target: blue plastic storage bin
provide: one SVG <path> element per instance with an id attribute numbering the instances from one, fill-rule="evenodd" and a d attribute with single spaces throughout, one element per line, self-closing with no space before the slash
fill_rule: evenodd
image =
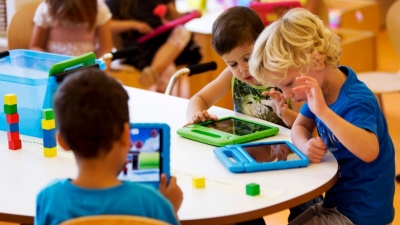
<path id="1" fill-rule="evenodd" d="M 27 50 L 12 50 L 0 53 L 0 130 L 6 131 L 7 127 L 4 109 L 4 95 L 12 93 L 17 95 L 17 108 L 19 115 L 19 128 L 20 134 L 42 138 L 42 132 L 41 122 L 42 116 L 42 109 L 53 107 L 52 100 L 53 95 L 58 85 L 57 77 L 50 75 L 61 73 L 65 71 L 95 64 L 103 71 L 106 67 L 104 61 L 96 60 L 94 53 L 89 53 L 81 56 L 75 57 L 35 51 Z"/>

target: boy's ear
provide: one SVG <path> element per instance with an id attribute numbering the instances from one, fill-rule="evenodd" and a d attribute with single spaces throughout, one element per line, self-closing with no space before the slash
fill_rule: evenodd
<path id="1" fill-rule="evenodd" d="M 120 141 L 125 145 L 131 146 L 129 145 L 131 145 L 130 134 L 130 125 L 128 122 L 124 124 L 124 128 L 121 136 L 121 140 Z"/>
<path id="2" fill-rule="evenodd" d="M 69 151 L 70 149 L 69 147 L 65 142 L 61 136 L 59 132 L 57 132 L 56 136 L 58 144 L 66 151 Z"/>
<path id="3" fill-rule="evenodd" d="M 316 63 L 314 65 L 316 70 L 320 70 L 324 69 L 325 66 L 324 61 L 324 57 L 322 57 L 319 53 L 315 52 L 313 53 L 312 54 L 313 61 Z"/>

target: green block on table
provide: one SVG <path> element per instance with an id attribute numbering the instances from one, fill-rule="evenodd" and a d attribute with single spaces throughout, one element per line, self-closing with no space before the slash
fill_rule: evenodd
<path id="1" fill-rule="evenodd" d="M 12 114 L 17 113 L 17 104 L 12 105 L 4 104 L 4 113 L 7 114 Z"/>
<path id="2" fill-rule="evenodd" d="M 255 196 L 260 194 L 260 188 L 259 184 L 253 183 L 249 183 L 251 184 L 247 184 L 246 187 L 246 194 L 251 196 Z"/>
<path id="3" fill-rule="evenodd" d="M 47 120 L 55 119 L 54 118 L 54 110 L 50 108 L 46 108 L 48 109 L 43 109 L 42 112 L 42 119 Z"/>
<path id="4" fill-rule="evenodd" d="M 140 170 L 143 169 L 158 169 L 160 164 L 160 153 L 158 152 L 141 152 L 139 155 L 138 162 L 138 166 Z"/>

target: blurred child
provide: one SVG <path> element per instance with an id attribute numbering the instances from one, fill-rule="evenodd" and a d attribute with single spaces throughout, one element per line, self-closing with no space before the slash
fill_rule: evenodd
<path id="1" fill-rule="evenodd" d="M 44 224 L 51 225 L 77 217 L 96 215 L 133 215 L 147 217 L 165 221 L 172 224 L 179 224 L 176 213 L 180 207 L 183 197 L 181 190 L 176 182 L 176 178 L 171 177 L 168 186 L 165 174 L 161 176 L 160 190 L 170 201 L 170 202 L 152 187 L 137 183 L 117 180 L 117 176 L 127 163 L 127 154 L 130 148 L 130 134 L 128 104 L 128 95 L 119 82 L 98 69 L 85 69 L 68 76 L 59 87 L 54 97 L 54 109 L 59 131 L 57 137 L 59 145 L 64 149 L 73 151 L 78 168 L 77 178 L 56 180 L 41 191 L 37 197 L 36 208 L 35 224 L 40 225 Z"/>
<path id="2" fill-rule="evenodd" d="M 270 85 L 280 88 L 286 98 L 290 98 L 294 101 L 305 101 L 292 128 L 292 142 L 309 158 L 312 163 L 319 163 L 323 160 L 323 156 L 329 151 L 335 156 L 339 164 L 338 180 L 332 188 L 326 192 L 323 203 L 318 203 L 296 218 L 290 224 L 330 224 L 334 225 L 349 224 L 366 224 L 383 225 L 390 224 L 394 217 L 393 201 L 395 188 L 394 183 L 395 172 L 394 149 L 385 118 L 374 95 L 349 67 L 338 66 L 341 53 L 340 38 L 333 32 L 326 28 L 320 19 L 305 9 L 298 8 L 290 10 L 282 17 L 267 27 L 256 41 L 250 62 L 250 70 L 254 77 L 265 85 Z M 316 126 L 320 137 L 313 137 L 312 132 Z"/>
<path id="3" fill-rule="evenodd" d="M 193 58 L 192 54 L 182 57 L 183 50 L 187 50 L 191 42 L 191 33 L 181 25 L 169 31 L 153 38 L 138 46 L 138 53 L 126 58 L 124 64 L 129 64 L 140 70 L 139 82 L 144 88 L 149 89 L 154 88 L 158 92 L 164 93 L 171 77 L 176 71 L 175 65 L 181 63 L 183 58 L 189 59 L 194 58 L 196 64 L 199 61 L 201 56 Z M 176 19 L 184 15 L 177 11 L 174 0 L 105 0 L 112 13 L 113 17 L 111 25 L 112 32 L 120 35 L 123 48 L 128 48 L 137 45 L 137 39 L 168 21 Z M 167 9 L 164 16 L 154 11 L 162 6 Z"/>
<path id="4" fill-rule="evenodd" d="M 215 20 L 212 30 L 212 45 L 214 49 L 223 59 L 226 63 L 228 67 L 214 80 L 193 96 L 188 103 L 187 112 L 187 116 L 188 124 L 203 122 L 207 120 L 218 120 L 217 116 L 209 114 L 207 110 L 232 89 L 234 108 L 235 111 L 259 118 L 282 126 L 291 127 L 298 113 L 297 112 L 302 103 L 296 102 L 286 101 L 280 93 L 272 88 L 265 87 L 253 78 L 249 72 L 248 61 L 253 50 L 253 45 L 258 36 L 263 31 L 264 26 L 260 18 L 251 8 L 238 6 L 230 8 L 225 11 Z M 317 197 L 316 199 L 291 209 L 291 214 L 288 219 L 291 220 L 310 206 L 320 201 Z M 259 222 L 264 223 L 261 217 Z M 272 95 L 272 99 L 267 95 Z"/>
<path id="5" fill-rule="evenodd" d="M 46 0 L 38 5 L 34 18 L 35 24 L 29 46 L 29 49 L 67 55 L 76 56 L 89 52 L 95 52 L 97 57 L 101 57 L 106 53 L 111 52 L 112 46 L 112 41 L 110 29 L 110 23 L 111 15 L 109 10 L 102 0 L 67 0 Z"/>

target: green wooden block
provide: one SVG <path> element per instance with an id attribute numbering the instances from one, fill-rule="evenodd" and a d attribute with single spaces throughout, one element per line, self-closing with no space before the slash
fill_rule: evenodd
<path id="1" fill-rule="evenodd" d="M 6 104 L 4 104 L 4 113 L 7 114 L 13 114 L 17 113 L 17 104 L 10 105 Z"/>
<path id="2" fill-rule="evenodd" d="M 43 109 L 42 112 L 42 119 L 47 120 L 55 119 L 54 118 L 54 110 L 50 108 L 46 108 L 48 109 Z"/>
<path id="3" fill-rule="evenodd" d="M 260 194 L 260 188 L 259 184 L 254 183 L 250 183 L 246 185 L 246 194 L 252 196 L 256 196 Z"/>

